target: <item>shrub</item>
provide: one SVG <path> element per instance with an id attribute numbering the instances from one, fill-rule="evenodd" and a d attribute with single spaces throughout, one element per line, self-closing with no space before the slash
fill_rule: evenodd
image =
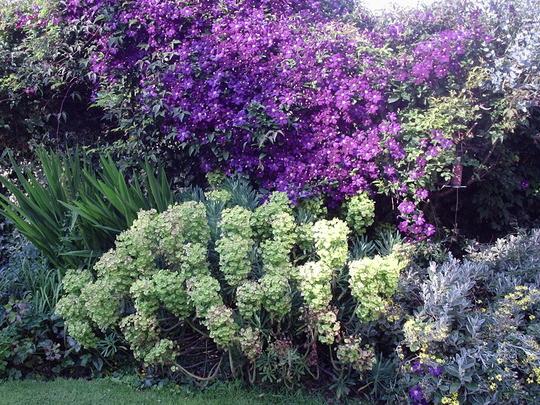
<path id="1" fill-rule="evenodd" d="M 438 403 L 460 402 L 471 403 L 528 403 L 538 396 L 538 385 L 535 374 L 540 362 L 540 338 L 537 322 L 540 299 L 540 291 L 538 287 L 539 232 L 535 231 L 528 235 L 524 234 L 498 241 L 495 245 L 476 252 L 463 262 L 451 260 L 440 266 L 431 265 L 427 277 L 418 287 L 421 303 L 403 326 L 404 337 L 403 350 L 410 353 L 401 364 L 400 381 L 404 390 L 408 390 L 412 403 L 424 403 L 429 400 Z"/>
<path id="2" fill-rule="evenodd" d="M 353 392 L 368 403 L 530 403 L 540 395 L 540 250 L 540 232 L 520 233 L 488 247 L 473 245 L 464 260 L 448 259 L 443 248 L 425 241 L 441 228 L 452 226 L 450 242 L 460 242 L 460 228 L 491 238 L 492 232 L 538 221 L 540 202 L 538 36 L 537 0 L 508 4 L 501 1 L 440 1 L 427 8 L 370 16 L 353 1 L 302 0 L 298 1 L 53 0 L 2 3 L 0 14 L 0 144 L 17 148 L 9 170 L 4 170 L 7 152 L 0 155 L 0 213 L 13 224 L 0 224 L 0 294 L 6 309 L 0 319 L 0 375 L 9 377 L 39 373 L 77 376 L 90 361 L 99 372 L 101 359 L 127 347 L 148 375 L 181 381 L 191 377 L 206 383 L 219 375 L 291 387 L 302 383 L 330 387 L 339 397 Z M 37 149 L 39 165 L 24 160 L 35 144 L 91 144 L 90 152 L 60 154 Z M 159 173 L 136 157 L 147 152 L 150 160 L 167 165 L 176 184 L 194 180 L 211 188 L 206 193 L 197 186 L 175 192 L 162 168 Z M 12 226 L 38 248 L 54 267 L 38 254 L 3 238 Z M 392 224 L 397 219 L 397 230 L 418 243 L 410 250 Z M 52 308 L 66 320 L 68 338 Z"/>
<path id="3" fill-rule="evenodd" d="M 317 340 L 323 345 L 332 345 L 350 330 L 342 325 L 350 314 L 341 308 L 338 284 L 348 259 L 347 243 L 349 231 L 345 223 L 338 219 L 317 221 L 313 225 L 313 245 L 308 254 L 299 247 L 296 224 L 289 201 L 283 193 L 274 193 L 265 203 L 254 210 L 234 205 L 224 205 L 216 225 L 220 235 L 215 244 L 211 243 L 213 231 L 208 216 L 213 215 L 214 200 L 199 202 L 189 201 L 170 206 L 165 212 L 141 211 L 131 227 L 118 236 L 114 249 L 108 252 L 97 262 L 92 271 L 70 270 L 64 278 L 64 296 L 58 304 L 57 311 L 65 318 L 70 335 L 87 347 L 93 347 L 103 333 L 120 330 L 137 359 L 147 366 L 165 365 L 170 370 L 187 371 L 189 360 L 185 339 L 191 340 L 194 333 L 211 340 L 218 360 L 228 352 L 233 372 L 244 363 L 259 369 L 271 382 L 277 377 L 278 367 L 272 359 L 282 349 L 297 358 L 299 369 L 303 369 L 304 350 L 317 350 Z M 396 278 L 405 263 L 393 256 L 386 266 Z M 389 281 L 383 292 L 389 298 L 398 285 Z M 291 385 L 298 377 L 289 376 Z M 372 360 L 366 360 L 365 370 Z M 369 320 L 378 318 L 376 313 Z"/>
<path id="4" fill-rule="evenodd" d="M 250 255 L 253 249 L 254 244 L 251 225 L 251 221 L 252 212 L 242 207 L 235 207 L 223 211 L 221 222 L 221 237 L 217 243 L 216 250 L 220 258 L 220 267 L 229 285 L 235 287 L 245 280 L 251 271 Z"/>

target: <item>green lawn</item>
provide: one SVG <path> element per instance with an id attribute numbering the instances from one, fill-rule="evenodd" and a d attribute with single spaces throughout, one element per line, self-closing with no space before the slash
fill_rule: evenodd
<path id="1" fill-rule="evenodd" d="M 196 405 L 222 404 L 226 405 L 259 404 L 291 404 L 321 405 L 325 403 L 321 400 L 304 396 L 300 394 L 291 396 L 287 395 L 262 394 L 257 392 L 244 390 L 237 386 L 220 385 L 194 394 L 175 392 L 167 389 L 138 391 L 127 385 L 108 380 L 85 381 L 81 380 L 58 380 L 51 382 L 23 381 L 0 383 L 0 404 L 5 405 L 135 405 L 171 404 Z"/>

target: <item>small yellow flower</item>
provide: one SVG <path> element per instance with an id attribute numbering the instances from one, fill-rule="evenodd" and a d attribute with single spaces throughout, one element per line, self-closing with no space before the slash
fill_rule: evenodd
<path id="1" fill-rule="evenodd" d="M 450 395 L 446 396 L 445 396 L 441 399 L 441 403 L 445 405 L 460 405 L 457 392 Z"/>
<path id="2" fill-rule="evenodd" d="M 540 384 L 540 367 L 536 367 L 532 369 L 534 376 L 533 377 L 536 381 L 537 384 Z"/>

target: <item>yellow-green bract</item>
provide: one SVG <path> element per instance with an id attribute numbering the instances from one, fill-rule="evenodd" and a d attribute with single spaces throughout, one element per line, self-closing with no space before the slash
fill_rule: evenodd
<path id="1" fill-rule="evenodd" d="M 249 361 L 254 361 L 275 338 L 275 331 L 293 319 L 322 344 L 332 345 L 343 330 L 339 300 L 335 296 L 337 279 L 343 275 L 347 265 L 349 228 L 345 222 L 335 219 L 302 224 L 302 229 L 309 230 L 309 238 L 299 239 L 299 227 L 290 202 L 283 193 L 273 193 L 267 202 L 254 210 L 226 203 L 217 220 L 218 233 L 210 229 L 207 208 L 203 202 L 187 202 L 171 206 L 162 213 L 152 210 L 140 212 L 132 227 L 119 235 L 114 248 L 102 256 L 91 271 L 69 270 L 63 281 L 64 294 L 57 306 L 57 312 L 65 319 L 69 334 L 86 347 L 96 347 L 100 335 L 112 331 L 121 332 L 137 359 L 149 365 L 174 366 L 182 350 L 178 335 L 184 328 L 204 333 L 222 350 L 239 349 Z M 359 302 L 357 314 L 363 320 L 371 320 L 384 309 L 382 303 L 396 290 L 398 274 L 404 263 L 395 255 L 350 263 L 351 293 Z M 310 239 L 310 249 L 302 250 Z M 216 235 L 215 245 L 211 235 Z"/>
<path id="2" fill-rule="evenodd" d="M 396 253 L 384 257 L 376 256 L 373 258 L 365 258 L 351 262 L 349 266 L 350 280 L 349 282 L 352 295 L 356 298 L 358 302 L 356 310 L 356 314 L 360 320 L 367 321 L 375 320 L 385 309 L 388 304 L 389 299 L 397 289 L 400 271 L 407 265 L 407 261 Z"/>

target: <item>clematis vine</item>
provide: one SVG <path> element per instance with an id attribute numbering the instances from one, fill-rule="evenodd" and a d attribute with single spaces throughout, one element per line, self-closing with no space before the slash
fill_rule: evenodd
<path id="1" fill-rule="evenodd" d="M 430 198 L 425 183 L 427 160 L 454 146 L 450 138 L 439 132 L 428 133 L 421 148 L 425 152 L 412 162 L 402 133 L 400 111 L 393 102 L 397 82 L 419 87 L 433 87 L 460 71 L 462 62 L 475 42 L 485 40 L 485 35 L 474 26 L 435 29 L 412 41 L 408 27 L 398 23 L 380 29 L 355 11 L 354 2 L 333 0 L 223 0 L 219 1 L 201 0 L 68 0 L 60 15 L 68 21 L 91 20 L 99 27 L 92 39 L 94 51 L 90 59 L 91 69 L 96 78 L 96 100 L 127 100 L 142 112 L 141 126 L 150 124 L 159 129 L 159 134 L 196 157 L 202 171 L 220 170 L 248 175 L 266 189 L 287 192 L 293 202 L 304 196 L 325 195 L 337 204 L 363 191 L 384 193 L 399 198 L 400 230 L 421 239 L 434 233 L 434 227 L 426 222 L 420 206 Z M 426 24 L 441 25 L 424 15 Z M 124 87 L 129 84 L 134 87 L 131 92 Z"/>

